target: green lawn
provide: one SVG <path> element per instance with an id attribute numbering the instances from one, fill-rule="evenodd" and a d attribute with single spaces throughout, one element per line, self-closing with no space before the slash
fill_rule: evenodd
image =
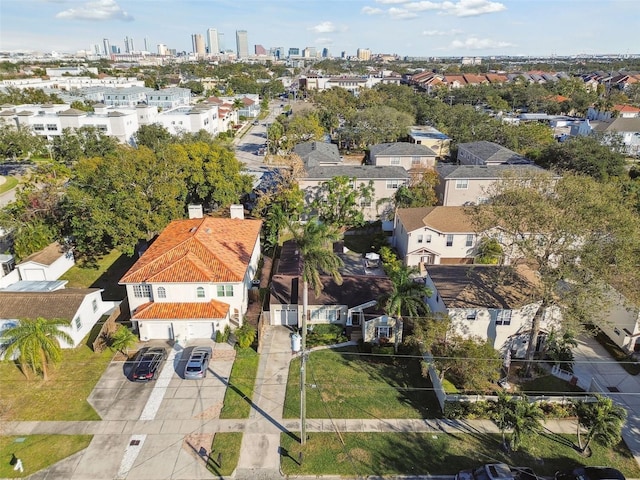
<path id="1" fill-rule="evenodd" d="M 7 420 L 100 420 L 99 416 L 86 400 L 113 356 L 113 352 L 109 350 L 99 354 L 95 353 L 84 344 L 74 349 L 62 349 L 62 361 L 58 366 L 49 368 L 49 378 L 46 382 L 29 371 L 28 380 L 13 361 L 0 361 L 0 404 L 4 410 L 3 417 Z"/>
<path id="2" fill-rule="evenodd" d="M 544 375 L 523 383 L 519 385 L 519 391 L 526 394 L 537 394 L 558 395 L 561 391 L 571 395 L 575 393 L 585 393 L 584 390 L 576 385 L 572 385 L 568 382 L 552 375 Z"/>
<path id="3" fill-rule="evenodd" d="M 11 176 L 5 176 L 5 182 L 0 185 L 0 194 L 2 194 L 16 187 L 18 183 L 18 181 L 15 177 Z"/>
<path id="4" fill-rule="evenodd" d="M 135 262 L 136 258 L 123 255 L 115 248 L 112 252 L 97 260 L 96 264 L 77 264 L 59 278 L 68 281 L 67 287 L 90 288 L 103 288 L 105 291 L 103 295 L 104 300 L 120 300 L 124 299 L 126 295 L 126 288 L 118 285 L 118 281 Z"/>
<path id="5" fill-rule="evenodd" d="M 24 437 L 0 437 L 0 478 L 16 478 L 25 477 L 51 465 L 87 447 L 92 439 L 92 435 L 32 435 Z M 22 461 L 24 469 L 23 473 L 14 470 L 10 463 L 13 454 Z"/>
<path id="6" fill-rule="evenodd" d="M 456 434 L 430 433 L 426 434 L 410 433 L 343 433 L 344 446 L 336 434 L 324 433 L 310 433 L 308 442 L 303 446 L 286 434 L 281 434 L 281 445 L 287 453 L 280 458 L 284 475 L 357 475 L 362 478 L 373 475 L 407 474 L 452 475 L 463 469 L 473 468 L 485 463 L 503 462 L 516 466 L 530 466 L 538 475 L 551 476 L 558 470 L 571 468 L 581 465 L 606 465 L 618 468 L 629 478 L 640 478 L 640 469 L 623 442 L 614 448 L 593 447 L 593 455 L 588 458 L 581 457 L 571 446 L 575 436 L 533 437 L 528 440 L 520 451 L 507 455 L 500 448 L 500 436 L 476 433 Z M 298 465 L 299 453 L 303 453 L 302 465 Z"/>
<path id="7" fill-rule="evenodd" d="M 242 438 L 243 434 L 240 432 L 234 432 L 222 433 L 220 432 L 215 434 L 212 444 L 207 469 L 219 477 L 231 475 L 237 465 L 239 457 Z M 217 463 L 220 458 L 220 464 Z"/>
<path id="8" fill-rule="evenodd" d="M 358 354 L 356 346 L 346 348 L 318 351 L 310 353 L 307 371 L 307 417 L 313 418 L 437 418 L 441 416 L 440 410 L 429 380 L 422 377 L 419 359 Z M 294 359 L 291 363 L 288 380 L 284 414 L 284 418 L 297 418 L 299 414 L 299 359 Z"/>
<path id="9" fill-rule="evenodd" d="M 230 376 L 229 381 L 229 385 L 226 390 L 223 407 L 220 414 L 220 418 L 230 419 L 237 418 L 248 418 L 251 407 L 250 403 L 252 398 L 259 360 L 258 354 L 252 348 L 238 348 Z"/>

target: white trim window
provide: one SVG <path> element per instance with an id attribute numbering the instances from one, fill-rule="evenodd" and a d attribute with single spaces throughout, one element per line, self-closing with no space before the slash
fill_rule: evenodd
<path id="1" fill-rule="evenodd" d="M 457 190 L 464 189 L 468 189 L 468 179 L 456 179 L 455 188 Z"/>
<path id="2" fill-rule="evenodd" d="M 74 320 L 75 326 L 77 331 L 80 331 L 82 327 L 82 322 L 81 317 L 76 317 Z"/>
<path id="3" fill-rule="evenodd" d="M 158 298 L 166 298 L 166 288 L 164 287 L 158 287 L 157 292 L 157 294 Z"/>
<path id="4" fill-rule="evenodd" d="M 397 189 L 404 183 L 400 180 L 398 179 L 390 179 L 386 180 L 386 188 L 389 189 Z"/>
<path id="5" fill-rule="evenodd" d="M 205 291 L 204 287 L 200 286 L 198 286 L 196 290 L 196 294 L 197 298 L 205 298 Z"/>
<path id="6" fill-rule="evenodd" d="M 499 310 L 497 311 L 496 320 L 496 325 L 510 325 L 511 323 L 512 310 Z"/>
<path id="7" fill-rule="evenodd" d="M 422 234 L 418 234 L 417 237 L 417 243 L 419 244 L 423 243 L 424 239 L 424 236 Z"/>
<path id="8" fill-rule="evenodd" d="M 375 337 L 376 339 L 383 338 L 391 338 L 391 326 L 377 326 L 375 329 Z"/>
<path id="9" fill-rule="evenodd" d="M 133 289 L 134 297 L 137 298 L 149 298 L 151 295 L 151 286 L 148 284 L 136 284 L 138 285 L 133 285 Z"/>
<path id="10" fill-rule="evenodd" d="M 425 242 L 427 243 L 431 243 L 432 239 L 432 235 L 430 234 L 426 234 L 425 237 Z"/>
<path id="11" fill-rule="evenodd" d="M 466 237 L 466 247 L 470 247 L 473 245 L 474 235 L 472 234 L 467 234 Z"/>
<path id="12" fill-rule="evenodd" d="M 217 285 L 217 296 L 220 297 L 233 297 L 234 295 L 233 289 L 233 285 L 226 284 L 228 285 Z"/>
<path id="13" fill-rule="evenodd" d="M 422 157 L 418 156 L 412 156 L 411 164 L 414 165 L 420 165 L 424 162 L 422 162 Z"/>
<path id="14" fill-rule="evenodd" d="M 451 247 L 453 246 L 453 242 L 454 236 L 453 234 L 447 234 L 446 237 L 446 245 L 447 247 Z"/>
<path id="15" fill-rule="evenodd" d="M 390 157 L 390 165 L 400 165 L 401 161 L 400 157 Z"/>

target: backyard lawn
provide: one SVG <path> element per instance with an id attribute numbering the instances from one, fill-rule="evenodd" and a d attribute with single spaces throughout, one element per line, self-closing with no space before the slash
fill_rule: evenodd
<path id="1" fill-rule="evenodd" d="M 8 436 L 0 437 L 0 478 L 15 478 L 26 477 L 71 455 L 87 447 L 92 439 L 92 435 L 32 435 L 24 437 L 14 437 Z M 24 472 L 14 471 L 10 461 L 13 455 L 21 460 L 23 464 Z"/>
<path id="2" fill-rule="evenodd" d="M 75 287 L 80 288 L 100 288 L 104 289 L 103 298 L 106 301 L 113 301 L 125 299 L 126 293 L 126 288 L 117 284 L 120 279 L 135 262 L 136 258 L 123 255 L 117 250 L 115 250 L 97 260 L 96 264 L 77 264 L 60 277 L 60 280 L 68 280 L 67 288 L 71 288 Z"/>
<path id="3" fill-rule="evenodd" d="M 310 354 L 307 366 L 307 417 L 313 418 L 441 418 L 440 410 L 429 380 L 422 377 L 419 359 L 414 358 L 366 355 L 358 353 L 357 347 L 315 351 Z M 297 418 L 299 414 L 299 377 L 300 363 L 298 358 L 291 362 L 288 379 L 284 418 Z"/>
<path id="4" fill-rule="evenodd" d="M 520 451 L 507 455 L 500 449 L 501 435 L 475 433 L 455 434 L 433 433 L 377 433 L 343 433 L 344 446 L 336 434 L 324 433 L 310 433 L 305 447 L 285 433 L 281 435 L 282 452 L 281 463 L 283 472 L 287 475 L 331 474 L 338 475 L 357 475 L 360 479 L 373 475 L 405 474 L 410 475 L 452 475 L 463 469 L 473 468 L 485 463 L 503 462 L 515 466 L 529 466 L 539 475 L 552 477 L 557 470 L 571 468 L 581 465 L 605 465 L 617 467 L 629 478 L 640 478 L 640 469 L 623 442 L 614 448 L 604 448 L 594 444 L 592 457 L 586 458 L 580 456 L 570 445 L 577 440 L 574 436 L 540 436 L 527 439 Z M 301 466 L 298 462 L 301 451 L 303 455 Z"/>
<path id="5" fill-rule="evenodd" d="M 62 349 L 62 362 L 58 366 L 49 368 L 49 378 L 46 382 L 29 371 L 28 380 L 13 361 L 0 361 L 0 403 L 4 411 L 0 413 L 5 420 L 100 420 L 99 416 L 86 400 L 113 356 L 113 352 L 107 350 L 99 354 L 94 352 L 83 343 L 75 349 Z"/>
<path id="6" fill-rule="evenodd" d="M 250 402 L 253 395 L 253 390 L 255 382 L 259 360 L 258 354 L 251 348 L 238 348 L 230 376 L 229 381 L 229 386 L 226 390 L 223 407 L 220 414 L 220 418 L 248 418 L 251 408 Z"/>

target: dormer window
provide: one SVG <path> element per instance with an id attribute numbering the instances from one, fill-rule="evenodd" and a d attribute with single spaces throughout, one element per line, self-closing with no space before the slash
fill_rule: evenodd
<path id="1" fill-rule="evenodd" d="M 196 294 L 197 292 L 197 298 L 205 298 L 205 292 L 204 287 L 200 286 L 201 287 L 197 287 Z"/>

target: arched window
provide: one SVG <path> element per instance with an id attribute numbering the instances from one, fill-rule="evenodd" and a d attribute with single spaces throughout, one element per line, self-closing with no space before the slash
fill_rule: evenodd
<path id="1" fill-rule="evenodd" d="M 166 289 L 163 287 L 159 287 L 157 290 L 158 299 L 159 298 L 166 298 Z"/>
<path id="2" fill-rule="evenodd" d="M 205 296 L 205 292 L 204 287 L 197 287 L 197 298 L 204 298 Z"/>

